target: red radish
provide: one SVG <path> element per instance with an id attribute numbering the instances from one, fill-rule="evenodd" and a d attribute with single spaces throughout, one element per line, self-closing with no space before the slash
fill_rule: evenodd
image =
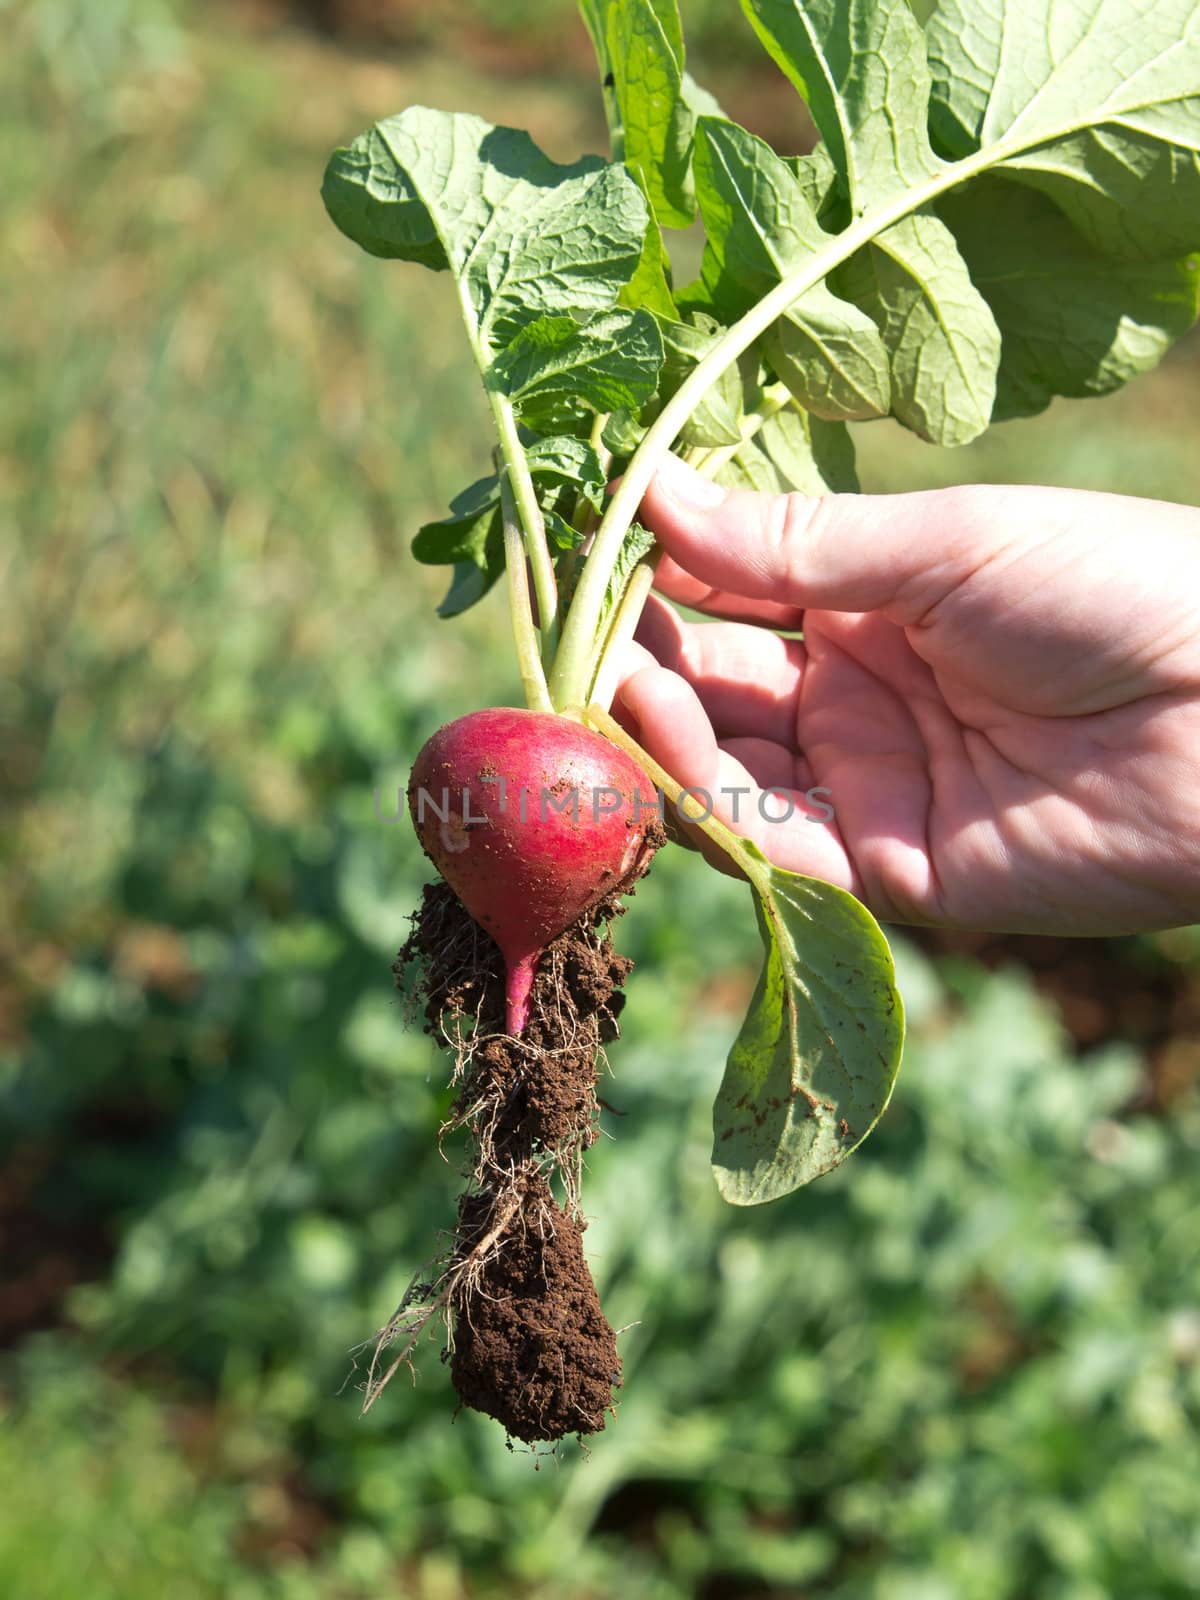
<path id="1" fill-rule="evenodd" d="M 640 864 L 649 820 L 657 814 L 658 797 L 652 782 L 625 753 L 599 734 L 561 715 L 511 708 L 476 711 L 440 728 L 417 754 L 407 791 L 410 809 L 422 847 L 475 920 L 491 934 L 506 960 L 507 1031 L 519 1037 L 528 1021 L 531 988 L 541 951 L 598 901 L 628 880 Z"/>

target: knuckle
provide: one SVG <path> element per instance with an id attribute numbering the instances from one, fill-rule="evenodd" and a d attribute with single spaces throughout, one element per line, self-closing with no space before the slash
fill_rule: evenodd
<path id="1" fill-rule="evenodd" d="M 831 498 L 809 496 L 796 492 L 771 497 L 767 509 L 765 539 L 769 567 L 772 575 L 782 583 L 787 592 L 784 599 L 801 590 L 814 567 L 814 559 L 829 523 Z"/>

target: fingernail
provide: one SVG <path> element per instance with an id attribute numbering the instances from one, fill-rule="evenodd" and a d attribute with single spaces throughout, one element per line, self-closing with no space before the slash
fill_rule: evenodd
<path id="1" fill-rule="evenodd" d="M 642 734 L 641 721 L 625 702 L 624 695 L 625 684 L 622 684 L 618 689 L 612 709 L 613 717 L 623 729 L 633 738 L 640 741 Z"/>
<path id="2" fill-rule="evenodd" d="M 674 455 L 667 455 L 659 465 L 655 480 L 659 488 L 678 504 L 689 509 L 711 509 L 721 504 L 726 497 L 726 489 L 704 477 Z"/>

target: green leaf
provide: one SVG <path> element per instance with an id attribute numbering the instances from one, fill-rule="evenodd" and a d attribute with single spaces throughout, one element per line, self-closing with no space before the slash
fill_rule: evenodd
<path id="1" fill-rule="evenodd" d="M 708 390 L 680 433 L 678 442 L 685 448 L 729 445 L 740 441 L 743 404 L 743 383 L 738 367 L 731 364 Z M 722 329 L 715 319 L 698 312 L 691 313 L 688 321 L 660 321 L 664 347 L 664 359 L 659 388 L 659 398 L 663 403 L 674 394 L 695 366 L 711 349 Z"/>
<path id="2" fill-rule="evenodd" d="M 631 309 L 646 309 L 661 318 L 678 319 L 679 311 L 674 299 L 669 279 L 669 265 L 659 224 L 652 215 L 648 221 L 642 254 L 633 276 L 621 293 L 619 303 Z"/>
<path id="3" fill-rule="evenodd" d="M 552 547 L 564 552 L 577 548 L 582 541 L 584 535 L 553 508 L 543 506 L 542 511 L 546 532 Z"/>
<path id="4" fill-rule="evenodd" d="M 596 58 L 602 86 L 603 102 L 610 134 L 613 160 L 623 160 L 624 131 L 613 66 L 610 54 L 608 34 L 608 16 L 613 0 L 578 0 L 578 9 L 588 31 Z"/>
<path id="5" fill-rule="evenodd" d="M 921 181 L 939 167 L 927 134 L 930 77 L 923 32 L 904 0 L 742 0 L 743 9 L 770 56 L 797 88 L 807 104 L 855 216 Z"/>
<path id="6" fill-rule="evenodd" d="M 369 252 L 451 271 L 476 366 L 485 380 L 538 594 L 546 596 L 543 629 L 549 639 L 556 633 L 547 531 L 527 469 L 516 417 L 539 431 L 570 431 L 588 411 L 640 405 L 654 390 L 663 349 L 654 319 L 647 311 L 615 311 L 616 301 L 642 260 L 649 216 L 645 199 L 628 171 L 591 158 L 564 167 L 549 160 L 524 132 L 494 127 L 476 117 L 413 107 L 368 129 L 350 148 L 334 152 L 326 171 L 322 194 L 333 222 Z M 417 550 L 436 550 L 429 559 L 454 559 L 457 574 L 441 613 L 453 614 L 476 600 L 497 575 L 495 515 L 464 528 L 425 534 Z M 470 544 L 465 559 L 448 553 L 456 536 Z M 519 621 L 518 640 L 526 648 L 533 624 Z"/>
<path id="7" fill-rule="evenodd" d="M 607 483 L 607 474 L 596 450 L 587 442 L 569 435 L 536 438 L 525 446 L 526 461 L 535 482 L 540 485 L 566 487 L 581 495 L 598 510 L 603 507 Z"/>
<path id="8" fill-rule="evenodd" d="M 1051 4 L 1043 0 L 1005 0 L 983 8 L 964 0 L 942 0 L 927 30 L 933 85 L 931 126 L 946 152 L 959 157 L 993 144 L 1006 175 L 1045 191 L 1092 241 L 1107 251 L 1136 256 L 1181 255 L 1200 246 L 1200 9 L 1193 0 L 1091 0 L 1085 5 Z"/>
<path id="9" fill-rule="evenodd" d="M 655 536 L 635 521 L 628 529 L 608 584 L 599 632 L 602 637 L 638 563 L 655 547 Z"/>
<path id="10" fill-rule="evenodd" d="M 499 476 L 492 474 L 473 483 L 452 500 L 449 516 L 423 525 L 412 540 L 412 555 L 423 564 L 455 566 L 451 586 L 437 610 L 442 619 L 458 616 L 486 595 L 505 570 Z M 536 485 L 544 492 L 541 511 L 551 545 L 561 550 L 577 547 L 582 535 L 544 500 L 567 487 L 598 508 L 602 507 L 607 479 L 598 455 L 587 442 L 568 436 L 538 438 L 526 445 L 526 461 Z"/>
<path id="11" fill-rule="evenodd" d="M 797 492 L 811 496 L 859 491 L 853 442 L 846 424 L 820 419 L 794 406 L 769 418 L 761 427 L 716 474 L 717 481 L 729 488 L 745 488 L 770 493 Z"/>
<path id="12" fill-rule="evenodd" d="M 935 215 L 923 212 L 908 216 L 884 230 L 830 277 L 836 290 L 871 315 L 889 352 L 893 415 L 923 438 L 942 445 L 962 445 L 981 434 L 991 420 L 1002 341 L 992 310 L 974 283 L 949 229 Z"/>
<path id="13" fill-rule="evenodd" d="M 565 167 L 547 158 L 524 132 L 492 126 L 477 117 L 413 107 L 382 122 L 330 159 L 322 193 L 331 218 L 347 235 L 371 253 L 449 269 L 455 277 L 477 361 L 482 369 L 525 328 L 545 317 L 584 318 L 611 308 L 640 261 L 647 224 L 646 202 L 628 172 L 590 157 Z"/>
<path id="14" fill-rule="evenodd" d="M 536 485 L 553 492 L 568 487 L 598 509 L 603 507 L 608 478 L 596 450 L 587 442 L 569 435 L 526 437 L 522 441 L 527 465 Z M 473 544 L 473 530 L 480 519 L 500 510 L 501 500 L 499 477 L 494 473 L 473 483 L 452 500 L 448 517 L 423 525 L 415 536 L 412 547 L 416 560 L 439 565 L 456 560 Z"/>
<path id="15" fill-rule="evenodd" d="M 496 561 L 481 565 L 473 561 L 463 561 L 455 564 L 450 587 L 437 608 L 437 615 L 444 620 L 450 620 L 460 615 L 484 598 L 504 572 L 502 537 Z"/>
<path id="16" fill-rule="evenodd" d="M 421 526 L 412 542 L 412 553 L 418 561 L 428 564 L 448 564 L 464 558 L 481 545 L 486 535 L 491 518 L 499 513 L 500 503 L 499 483 L 495 474 L 476 481 L 452 500 L 448 517 Z"/>
<path id="17" fill-rule="evenodd" d="M 735 320 L 808 256 L 828 242 L 792 170 L 763 142 L 731 123 L 703 117 L 698 125 L 695 159 L 697 191 L 708 240 L 701 279 L 712 301 L 729 320 Z M 871 317 L 819 284 L 797 300 L 764 339 L 764 349 L 780 377 L 807 409 L 827 418 L 864 418 L 887 414 L 890 395 L 887 352 Z"/>
<path id="18" fill-rule="evenodd" d="M 857 216 L 936 173 L 940 165 L 930 146 L 927 129 L 930 83 L 923 32 L 902 0 L 745 0 L 742 5 L 766 49 L 804 96 L 822 137 L 822 155 L 811 162 L 806 191 L 835 175 L 851 216 Z M 986 301 L 975 291 L 949 231 L 929 214 L 910 216 L 882 233 L 830 281 L 834 291 L 867 312 L 881 333 L 890 357 L 891 412 L 924 438 L 946 445 L 967 442 L 984 430 L 991 416 L 1000 351 L 999 335 Z M 774 364 L 791 386 L 785 348 Z M 809 366 L 821 357 L 804 351 Z"/>
<path id="19" fill-rule="evenodd" d="M 538 429 L 556 429 L 582 418 L 588 412 L 605 413 L 621 407 L 636 409 L 654 393 L 663 357 L 662 339 L 655 320 L 648 312 L 616 310 L 598 316 L 582 326 L 565 317 L 548 317 L 526 326 L 492 364 L 489 376 L 510 397 L 523 420 Z"/>
<path id="20" fill-rule="evenodd" d="M 836 1167 L 872 1130 L 888 1103 L 899 1067 L 904 1038 L 904 1018 L 890 950 L 876 922 L 856 898 L 829 885 L 771 867 L 753 846 L 743 843 L 766 960 L 751 1007 L 729 1057 L 714 1108 L 713 1170 L 723 1198 L 736 1205 L 754 1205 L 777 1199 Z"/>
<path id="21" fill-rule="evenodd" d="M 505 568 L 498 478 L 493 475 L 473 483 L 452 501 L 449 517 L 423 525 L 412 540 L 412 553 L 421 564 L 454 565 L 451 587 L 438 608 L 438 616 L 447 619 L 461 614 L 488 593 Z"/>
<path id="22" fill-rule="evenodd" d="M 976 284 L 993 309 L 1003 340 L 994 420 L 1032 415 L 1044 409 L 1055 395 L 1082 397 L 1107 393 L 1156 364 L 1173 341 L 1189 329 L 1200 305 L 1200 261 L 1167 259 L 1149 262 L 1103 256 L 1086 241 L 1046 197 L 1023 187 L 987 176 L 944 198 L 938 210 L 955 235 Z"/>
<path id="23" fill-rule="evenodd" d="M 694 116 L 685 97 L 684 44 L 676 0 L 583 0 L 581 7 L 593 39 L 603 76 L 612 75 L 614 156 L 625 161 L 638 180 L 661 226 L 688 227 L 696 214 L 690 172 Z"/>
<path id="24" fill-rule="evenodd" d="M 849 221 L 849 209 L 839 206 L 837 172 L 825 146 L 819 143 L 807 155 L 783 158 L 799 184 L 807 204 L 828 231 L 839 232 Z"/>
<path id="25" fill-rule="evenodd" d="M 715 96 L 696 81 L 690 73 L 684 72 L 681 91 L 684 101 L 695 117 L 710 116 L 727 120 L 726 114 Z"/>
<path id="26" fill-rule="evenodd" d="M 619 408 L 607 419 L 602 434 L 602 441 L 606 449 L 616 458 L 627 458 L 635 452 L 647 432 L 647 425 L 628 409 Z"/>

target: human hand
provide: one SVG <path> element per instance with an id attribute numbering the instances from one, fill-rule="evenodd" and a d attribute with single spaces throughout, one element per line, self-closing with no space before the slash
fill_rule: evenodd
<path id="1" fill-rule="evenodd" d="M 849 888 L 884 920 L 1006 931 L 1111 934 L 1200 921 L 1200 510 L 1100 493 L 1032 487 L 977 486 L 892 496 L 772 496 L 722 490 L 669 457 L 644 499 L 641 516 L 666 551 L 655 584 L 663 596 L 727 620 L 696 626 L 657 597 L 647 607 L 614 708 L 650 754 L 684 784 L 712 795 L 716 817 L 755 842 L 775 864 Z M 765 821 L 786 811 L 785 793 L 796 809 L 788 822 Z M 809 805 L 803 796 L 816 786 L 828 792 Z"/>

